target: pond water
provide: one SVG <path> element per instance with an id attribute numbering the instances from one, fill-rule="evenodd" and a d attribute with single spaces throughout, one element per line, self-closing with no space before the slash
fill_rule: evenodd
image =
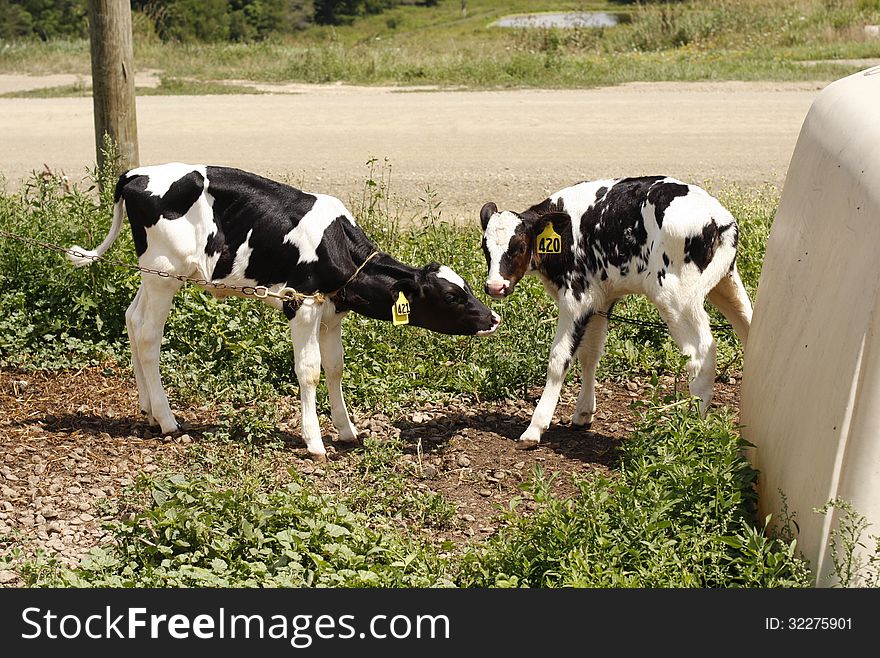
<path id="1" fill-rule="evenodd" d="M 565 13 L 547 13 L 515 15 L 503 17 L 490 25 L 494 27 L 517 28 L 587 28 L 610 27 L 617 25 L 620 21 L 618 15 L 602 12 L 567 12 Z"/>

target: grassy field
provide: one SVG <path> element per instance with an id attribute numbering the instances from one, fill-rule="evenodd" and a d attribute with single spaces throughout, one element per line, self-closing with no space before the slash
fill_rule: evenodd
<path id="1" fill-rule="evenodd" d="M 626 6 L 610 3 L 540 2 L 540 10 L 589 10 L 627 11 L 628 20 L 613 28 L 557 30 L 551 29 L 510 30 L 488 26 L 502 15 L 536 10 L 537 2 L 474 0 L 463 17 L 458 2 L 445 1 L 432 8 L 407 6 L 356 21 L 351 26 L 315 26 L 282 41 L 240 44 L 193 44 L 163 43 L 136 22 L 135 52 L 138 69 L 158 69 L 169 81 L 158 93 L 178 93 L 184 81 L 202 81 L 187 93 L 215 93 L 217 87 L 203 84 L 213 80 L 249 80 L 272 83 L 295 81 L 316 83 L 341 81 L 350 83 L 461 86 L 471 88 L 502 87 L 586 87 L 636 81 L 677 80 L 790 80 L 833 79 L 854 72 L 859 66 L 830 60 L 880 57 L 880 39 L 866 37 L 863 25 L 880 23 L 879 0 L 798 0 L 784 4 L 759 0 L 697 0 L 675 4 Z M 88 42 L 10 43 L 0 49 L 0 72 L 17 73 L 64 72 L 85 75 L 90 71 Z"/>

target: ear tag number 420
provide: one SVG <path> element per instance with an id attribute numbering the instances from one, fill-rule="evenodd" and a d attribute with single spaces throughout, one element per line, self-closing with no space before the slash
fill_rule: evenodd
<path id="1" fill-rule="evenodd" d="M 410 303 L 401 291 L 392 307 L 392 317 L 393 325 L 404 325 L 409 323 Z"/>
<path id="2" fill-rule="evenodd" d="M 537 236 L 537 252 L 540 254 L 557 254 L 561 253 L 561 236 L 554 231 L 552 224 L 548 223 L 544 230 Z"/>

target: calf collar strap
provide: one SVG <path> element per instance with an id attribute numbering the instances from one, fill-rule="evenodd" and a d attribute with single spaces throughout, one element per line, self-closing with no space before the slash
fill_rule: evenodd
<path id="1" fill-rule="evenodd" d="M 358 276 L 365 267 L 374 257 L 378 256 L 381 252 L 377 250 L 372 252 L 353 273 L 344 284 L 334 291 L 326 295 L 329 297 L 334 297 Z"/>

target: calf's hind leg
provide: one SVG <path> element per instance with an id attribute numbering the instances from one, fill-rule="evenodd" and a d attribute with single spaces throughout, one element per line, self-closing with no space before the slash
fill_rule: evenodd
<path id="1" fill-rule="evenodd" d="M 145 415 L 147 421 L 150 426 L 158 425 L 153 416 L 149 394 L 135 338 L 136 325 L 134 318 L 138 317 L 137 308 L 142 296 L 140 287 L 125 314 L 126 326 L 130 341 L 131 361 L 138 392 L 140 412 Z"/>
<path id="2" fill-rule="evenodd" d="M 730 273 L 722 278 L 708 294 L 709 301 L 720 310 L 725 317 L 731 323 L 744 348 L 746 345 L 752 317 L 752 309 L 750 300 L 740 277 L 735 267 Z"/>
<path id="3" fill-rule="evenodd" d="M 689 377 L 689 388 L 691 395 L 700 398 L 700 414 L 706 416 L 712 398 L 716 363 L 716 344 L 711 331 L 709 318 L 701 299 L 678 308 L 664 307 L 658 306 L 661 315 L 668 326 L 672 337 L 683 354 L 689 358 L 686 367 Z"/>
<path id="4" fill-rule="evenodd" d="M 142 275 L 142 282 L 134 301 L 126 314 L 126 321 L 131 344 L 132 361 L 138 386 L 141 408 L 148 413 L 148 420 L 152 418 L 159 424 L 163 434 L 177 431 L 178 425 L 171 411 L 167 396 L 162 384 L 159 369 L 160 348 L 166 320 L 172 304 L 174 295 L 182 285 L 180 281 L 148 275 Z"/>
<path id="5" fill-rule="evenodd" d="M 573 425 L 589 428 L 593 421 L 596 408 L 595 389 L 595 374 L 604 349 L 608 326 L 608 318 L 600 315 L 593 315 L 589 318 L 582 342 L 577 352 L 581 368 L 581 389 L 578 396 L 572 421 Z"/>

